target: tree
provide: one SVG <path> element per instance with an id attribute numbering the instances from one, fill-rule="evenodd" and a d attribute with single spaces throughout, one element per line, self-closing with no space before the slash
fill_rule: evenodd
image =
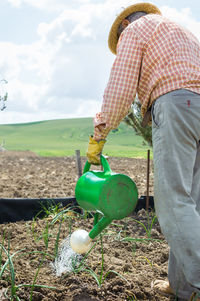
<path id="1" fill-rule="evenodd" d="M 142 119 L 141 110 L 141 103 L 136 99 L 127 115 L 124 119 L 124 121 L 125 123 L 133 128 L 136 134 L 142 136 L 149 146 L 152 146 L 152 130 L 150 125 L 145 126 L 147 127 L 142 127 L 141 124 L 143 117 Z"/>
<path id="2" fill-rule="evenodd" d="M 3 111 L 6 107 L 6 105 L 5 104 L 8 98 L 8 94 L 6 91 L 3 96 L 1 94 L 0 97 L 0 110 Z M 0 80 L 0 83 L 7 84 L 7 81 L 5 79 L 1 79 L 3 80 Z"/>

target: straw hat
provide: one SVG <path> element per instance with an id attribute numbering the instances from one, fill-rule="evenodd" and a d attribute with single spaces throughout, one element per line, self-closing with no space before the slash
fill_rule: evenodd
<path id="1" fill-rule="evenodd" d="M 116 54 L 116 50 L 118 39 L 118 34 L 117 36 L 118 29 L 123 19 L 127 18 L 131 13 L 142 11 L 140 12 L 145 12 L 148 14 L 152 13 L 155 14 L 161 14 L 160 10 L 154 5 L 150 3 L 139 3 L 130 6 L 126 8 L 118 15 L 113 24 L 110 31 L 108 41 L 108 45 L 111 51 L 115 54 Z"/>

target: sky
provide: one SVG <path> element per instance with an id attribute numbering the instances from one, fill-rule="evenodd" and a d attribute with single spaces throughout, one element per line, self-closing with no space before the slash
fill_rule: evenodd
<path id="1" fill-rule="evenodd" d="M 100 110 L 104 92 L 115 57 L 110 51 L 107 44 L 109 30 L 116 16 L 127 6 L 141 1 L 119 0 L 0 0 L 0 96 L 8 92 L 7 108 L 0 112 L 0 124 L 22 123 L 45 120 L 68 118 L 92 117 Z M 156 0 L 152 2 L 161 10 L 162 14 L 188 28 L 200 41 L 200 0 Z"/>

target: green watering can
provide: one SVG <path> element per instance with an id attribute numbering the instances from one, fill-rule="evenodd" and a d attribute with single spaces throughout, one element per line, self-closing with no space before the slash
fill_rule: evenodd
<path id="1" fill-rule="evenodd" d="M 112 171 L 105 157 L 102 155 L 100 156 L 103 171 L 90 171 L 91 164 L 87 161 L 84 167 L 83 175 L 79 179 L 76 185 L 75 192 L 76 199 L 79 205 L 84 209 L 88 211 L 92 211 L 96 212 L 94 219 L 94 225 L 93 229 L 89 233 L 89 238 L 93 239 L 114 220 L 118 220 L 122 219 L 130 214 L 135 208 L 137 204 L 138 198 L 138 191 L 136 185 L 131 178 L 126 175 L 112 172 Z M 104 216 L 98 221 L 99 213 Z"/>

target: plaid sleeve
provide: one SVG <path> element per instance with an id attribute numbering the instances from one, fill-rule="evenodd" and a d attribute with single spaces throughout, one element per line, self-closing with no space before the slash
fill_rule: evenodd
<path id="1" fill-rule="evenodd" d="M 98 115 L 99 119 L 94 119 L 94 139 L 98 140 L 105 139 L 111 129 L 117 128 L 121 121 L 127 114 L 129 109 L 135 98 L 139 77 L 140 67 L 142 59 L 142 49 L 140 41 L 137 37 L 132 31 L 127 29 L 123 33 L 117 47 L 117 55 L 113 65 L 111 71 L 108 83 L 106 88 L 104 92 L 103 101 L 101 111 Z M 99 127 L 100 123 L 103 126 Z"/>

